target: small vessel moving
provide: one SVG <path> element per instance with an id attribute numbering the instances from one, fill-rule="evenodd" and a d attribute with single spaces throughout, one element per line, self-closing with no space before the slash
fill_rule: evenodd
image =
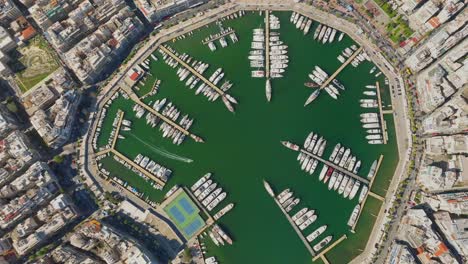
<path id="1" fill-rule="evenodd" d="M 268 102 L 272 101 L 271 100 L 271 92 L 272 94 L 271 87 L 271 83 L 269 77 L 266 81 L 266 97 Z"/>
<path id="2" fill-rule="evenodd" d="M 274 197 L 275 196 L 273 191 L 271 187 L 267 181 L 263 180 L 264 186 L 267 191 L 270 195 L 270 196 Z"/>

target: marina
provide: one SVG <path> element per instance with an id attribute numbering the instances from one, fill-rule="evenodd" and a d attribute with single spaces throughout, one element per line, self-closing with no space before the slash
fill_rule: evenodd
<path id="1" fill-rule="evenodd" d="M 215 221 L 235 238 L 236 247 L 216 246 L 209 237 L 203 240 L 210 256 L 216 256 L 216 261 L 229 264 L 242 262 L 241 252 L 253 262 L 284 263 L 303 263 L 310 260 L 311 253 L 303 246 L 304 242 L 284 221 L 270 221 L 282 216 L 273 202 L 261 192 L 263 178 L 279 188 L 290 186 L 298 197 L 320 213 L 319 219 L 304 231 L 303 238 L 322 225 L 327 224 L 327 232 L 314 240 L 309 246 L 310 248 L 332 233 L 334 239 L 318 253 L 327 252 L 326 259 L 333 263 L 346 263 L 366 241 L 365 237 L 380 205 L 375 203 L 377 199 L 370 199 L 362 206 L 355 234 L 351 234 L 346 224 L 355 204 L 328 191 L 316 182 L 319 171 L 314 172 L 313 177 L 304 177 L 290 153 L 277 144 L 286 135 L 295 141 L 306 132 L 314 129 L 332 141 L 341 142 L 351 148 L 363 161 L 362 171 L 366 173 L 378 153 L 385 153 L 386 158 L 371 190 L 379 195 L 385 194 L 386 183 L 392 169 L 394 157 L 394 145 L 371 146 L 362 144 L 363 138 L 359 132 L 359 108 L 355 100 L 362 92 L 358 87 L 375 81 L 375 77 L 364 75 L 373 66 L 364 62 L 356 68 L 350 67 L 340 72 L 340 80 L 349 90 L 338 102 L 325 98 L 309 109 L 304 109 L 303 101 L 310 89 L 296 89 L 304 84 L 303 76 L 309 69 L 311 59 L 316 59 L 323 69 L 331 72 L 339 67 L 338 61 L 331 60 L 342 47 L 352 45 L 352 40 L 346 35 L 341 42 L 323 46 L 312 39 L 311 32 L 306 38 L 301 30 L 290 30 L 296 26 L 286 22 L 292 12 L 267 12 L 281 20 L 281 40 L 286 45 L 294 45 L 287 54 L 291 57 L 290 70 L 283 78 L 274 80 L 275 100 L 265 104 L 265 90 L 251 87 L 264 87 L 266 80 L 252 78 L 247 59 L 251 48 L 252 31 L 264 22 L 266 12 L 248 12 L 240 19 L 222 21 L 225 28 L 232 27 L 243 41 L 212 52 L 200 43 L 203 39 L 218 32 L 219 28 L 215 25 L 201 29 L 186 37 L 166 44 L 180 54 L 187 53 L 212 65 L 219 65 L 227 75 L 231 76 L 236 87 L 232 94 L 242 101 L 234 116 L 228 113 L 222 104 L 211 104 L 186 91 L 173 69 L 164 64 L 157 53 L 159 60 L 149 63 L 150 72 L 162 79 L 160 91 L 156 94 L 141 99 L 141 103 L 150 106 L 157 100 L 165 98 L 177 104 L 181 110 L 197 119 L 189 133 L 203 134 L 206 144 L 196 144 L 190 140 L 178 147 L 161 138 L 161 132 L 148 126 L 144 119 L 137 119 L 131 109 L 136 101 L 128 91 L 131 100 L 121 99 L 115 100 L 107 111 L 100 137 L 97 141 L 97 149 L 106 145 L 110 119 L 115 119 L 117 109 L 125 110 L 125 118 L 132 122 L 132 130 L 119 133 L 124 137 L 115 143 L 115 150 L 132 160 L 140 153 L 174 170 L 174 177 L 167 182 L 162 192 L 155 189 L 131 171 L 127 172 L 111 158 L 102 158 L 102 164 L 111 174 L 136 187 L 153 201 L 158 201 L 174 186 L 192 186 L 207 170 L 223 176 L 217 183 L 223 187 L 220 193 L 229 192 L 227 198 L 211 211 L 206 210 L 214 219 L 216 214 L 235 201 L 234 209 Z M 186 163 L 179 159 L 172 159 L 152 150 L 147 145 L 181 156 L 193 159 L 194 163 Z M 350 118 L 334 124 L 326 120 L 341 118 L 343 107 L 349 111 Z M 326 250 L 344 235 L 348 237 L 330 250 Z M 391 119 L 389 125 L 389 137 L 394 137 Z M 286 247 L 277 245 L 278 239 L 288 242 Z M 326 148 L 323 155 L 328 158 L 332 149 Z M 309 31 L 314 32 L 319 23 L 314 22 Z M 207 70 L 206 77 L 213 73 L 217 67 Z M 303 55 L 304 46 L 310 49 L 310 54 Z M 281 212 L 286 213 L 287 206 L 280 206 Z M 249 228 L 245 228 L 245 219 L 249 219 Z M 325 199 L 327 203 L 317 203 L 318 199 Z M 198 206 L 204 207 L 203 201 L 197 201 Z M 147 81 L 146 86 L 152 85 L 154 81 Z M 277 165 L 272 160 L 282 160 Z M 207 193 L 205 199 L 214 197 Z M 324 111 L 327 115 L 316 115 Z M 343 129 L 354 132 L 343 133 Z M 294 215 L 297 208 L 289 212 Z M 215 186 L 213 193 L 221 186 Z M 134 137 L 144 140 L 144 144 Z M 280 253 L 271 253 L 271 249 Z"/>

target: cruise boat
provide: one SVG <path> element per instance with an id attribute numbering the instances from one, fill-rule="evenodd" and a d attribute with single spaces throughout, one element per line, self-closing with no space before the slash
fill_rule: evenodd
<path id="1" fill-rule="evenodd" d="M 324 88 L 327 93 L 334 99 L 336 100 L 337 98 L 337 94 L 334 93 L 333 90 L 330 89 L 330 86 L 328 86 Z"/>
<path id="2" fill-rule="evenodd" d="M 327 225 L 324 225 L 320 227 L 315 230 L 306 237 L 306 238 L 309 243 L 316 239 L 319 236 L 327 229 Z"/>
<path id="3" fill-rule="evenodd" d="M 371 166 L 370 170 L 367 176 L 368 179 L 372 178 L 374 176 L 377 166 L 377 160 L 375 160 Z"/>
<path id="4" fill-rule="evenodd" d="M 340 172 L 336 180 L 334 185 L 333 186 L 333 190 L 335 191 L 339 188 L 340 184 L 344 177 L 344 174 Z"/>
<path id="5" fill-rule="evenodd" d="M 334 148 L 331 155 L 330 154 L 329 161 L 334 161 L 334 158 L 335 160 L 337 154 L 341 147 L 341 145 L 339 142 Z"/>
<path id="6" fill-rule="evenodd" d="M 382 135 L 378 134 L 371 134 L 364 137 L 368 140 L 377 140 L 382 139 Z"/>
<path id="7" fill-rule="evenodd" d="M 326 26 L 322 26 L 321 30 L 318 37 L 318 41 L 322 41 L 322 40 L 327 29 L 327 28 Z"/>
<path id="8" fill-rule="evenodd" d="M 322 136 L 318 139 L 318 140 L 314 146 L 312 150 L 312 154 L 316 155 L 324 139 Z"/>
<path id="9" fill-rule="evenodd" d="M 323 180 L 328 169 L 328 165 L 324 165 L 319 175 L 319 180 L 321 181 Z"/>
<path id="10" fill-rule="evenodd" d="M 282 144 L 286 147 L 293 150 L 298 151 L 299 151 L 299 146 L 296 145 L 288 141 L 281 141 Z"/>
<path id="11" fill-rule="evenodd" d="M 313 38 L 314 40 L 318 38 L 316 37 L 318 37 L 320 32 L 321 32 L 322 24 L 319 24 L 319 25 L 316 29 L 314 33 Z"/>
<path id="12" fill-rule="evenodd" d="M 376 85 L 366 85 L 365 88 L 372 89 L 376 89 Z"/>
<path id="13" fill-rule="evenodd" d="M 337 58 L 341 63 L 345 63 L 346 59 L 341 55 L 340 54 Z"/>
<path id="14" fill-rule="evenodd" d="M 361 190 L 359 197 L 359 203 L 361 203 L 364 199 L 367 194 L 368 190 L 368 186 L 366 185 L 365 184 Z"/>
<path id="15" fill-rule="evenodd" d="M 266 82 L 266 97 L 268 102 L 272 101 L 271 100 L 271 94 L 272 92 L 270 79 L 267 79 Z"/>
<path id="16" fill-rule="evenodd" d="M 380 124 L 378 123 L 365 123 L 367 124 L 363 124 L 363 128 L 370 129 L 376 129 L 380 128 Z"/>
<path id="17" fill-rule="evenodd" d="M 360 204 L 357 204 L 353 210 L 349 219 L 347 223 L 348 226 L 353 227 L 356 222 L 357 218 L 359 214 L 360 208 Z"/>
<path id="18" fill-rule="evenodd" d="M 343 194 L 344 191 L 347 185 L 350 178 L 348 177 L 350 176 L 344 176 L 344 177 L 340 185 L 338 190 L 338 194 L 341 194 L 339 195 Z"/>
<path id="19" fill-rule="evenodd" d="M 328 42 L 330 35 L 332 31 L 333 30 L 329 27 L 328 27 L 325 33 L 325 35 L 322 41 L 322 44 L 326 44 L 324 43 Z"/>
<path id="20" fill-rule="evenodd" d="M 304 222 L 300 225 L 299 224 L 299 228 L 301 231 L 305 229 L 313 223 L 315 222 L 318 216 L 317 215 L 313 215 L 310 217 Z"/>
<path id="21" fill-rule="evenodd" d="M 334 40 L 335 36 L 337 32 L 337 30 L 333 28 L 329 39 L 329 43 L 332 43 Z"/>
<path id="22" fill-rule="evenodd" d="M 304 19 L 304 18 L 305 17 L 301 16 L 300 17 L 296 23 L 295 24 L 296 28 L 299 29 Z"/>
<path id="23" fill-rule="evenodd" d="M 290 189 L 288 188 L 284 190 L 275 197 L 278 199 L 278 200 L 283 198 L 286 194 L 290 193 Z"/>
<path id="24" fill-rule="evenodd" d="M 213 210 L 218 204 L 226 198 L 227 194 L 228 193 L 224 192 L 222 193 L 218 196 L 209 204 L 208 205 L 206 209 L 209 211 Z"/>
<path id="25" fill-rule="evenodd" d="M 292 216 L 292 220 L 295 221 L 297 220 L 305 214 L 308 210 L 308 208 L 303 208 Z"/>
<path id="26" fill-rule="evenodd" d="M 338 39 L 338 41 L 342 41 L 343 37 L 344 37 L 344 33 L 342 31 Z"/>
<path id="27" fill-rule="evenodd" d="M 200 201 L 204 200 L 217 186 L 217 183 L 215 182 L 210 185 L 202 192 L 197 196 L 197 199 Z"/>
<path id="28" fill-rule="evenodd" d="M 370 140 L 369 139 L 368 144 L 383 144 L 383 140 L 377 139 L 379 140 Z"/>
<path id="29" fill-rule="evenodd" d="M 198 199 L 203 201 L 202 202 L 203 206 L 206 206 L 215 198 L 222 192 L 222 188 L 220 187 L 219 187 L 203 199 L 204 198 L 200 198 Z"/>
<path id="30" fill-rule="evenodd" d="M 367 96 L 376 96 L 376 92 L 374 91 L 364 91 L 363 94 Z"/>
<path id="31" fill-rule="evenodd" d="M 288 199 L 292 197 L 293 193 L 294 192 L 287 192 L 285 195 L 278 199 L 279 203 L 282 204 L 288 200 Z"/>
<path id="32" fill-rule="evenodd" d="M 308 219 L 314 215 L 315 211 L 316 210 L 309 210 L 308 212 L 304 214 L 296 220 L 293 222 L 298 226 L 300 226 L 302 224 Z"/>
<path id="33" fill-rule="evenodd" d="M 378 114 L 376 113 L 363 113 L 359 115 L 361 116 L 359 117 L 364 118 L 378 118 Z"/>
<path id="34" fill-rule="evenodd" d="M 226 233 L 227 232 L 224 232 L 219 225 L 215 224 L 213 228 L 213 230 L 219 234 L 223 239 L 224 240 L 229 244 L 232 245 L 233 241 L 232 240 Z"/>
<path id="35" fill-rule="evenodd" d="M 310 146 L 312 139 L 314 135 L 314 133 L 312 132 L 310 132 L 305 141 L 303 147 L 304 145 L 305 150 L 306 149 Z"/>
<path id="36" fill-rule="evenodd" d="M 352 200 L 356 195 L 360 187 L 360 182 L 358 181 L 356 181 L 353 186 L 349 196 L 349 199 Z"/>
<path id="37" fill-rule="evenodd" d="M 219 211 L 212 217 L 216 220 L 218 220 L 219 219 L 231 210 L 235 206 L 233 205 L 235 204 L 231 203 L 227 205 Z"/>
<path id="38" fill-rule="evenodd" d="M 294 207 L 295 206 L 298 204 L 299 204 L 300 200 L 300 198 L 295 198 L 287 207 L 286 205 L 285 211 L 289 213 Z"/>
<path id="39" fill-rule="evenodd" d="M 334 170 L 332 167 L 329 167 L 326 174 L 325 175 L 323 182 L 326 183 L 327 183 L 332 174 Z"/>
<path id="40" fill-rule="evenodd" d="M 328 184 L 328 190 L 331 190 L 333 188 L 339 174 L 336 170 L 332 173 L 332 175 Z"/>
<path id="41" fill-rule="evenodd" d="M 343 145 L 339 150 L 337 156 L 336 154 L 336 158 L 332 161 L 336 164 L 340 164 L 338 163 L 340 162 L 343 155 L 345 151 L 345 149 Z"/>
<path id="42" fill-rule="evenodd" d="M 320 242 L 313 246 L 313 250 L 316 252 L 318 252 L 319 251 L 329 243 L 331 242 L 332 238 L 332 236 L 328 236 L 326 237 L 320 241 Z"/>
<path id="43" fill-rule="evenodd" d="M 353 186 L 354 186 L 355 180 L 351 178 L 348 182 L 346 186 L 343 194 L 344 198 L 348 198 Z"/>
<path id="44" fill-rule="evenodd" d="M 194 195 L 197 197 L 211 185 L 213 181 L 210 179 L 208 180 L 204 183 L 195 191 Z"/>
<path id="45" fill-rule="evenodd" d="M 319 148 L 317 155 L 320 157 L 323 155 L 327 142 L 327 140 L 324 140 Z"/>
<path id="46" fill-rule="evenodd" d="M 312 24 L 312 20 L 308 19 L 307 21 L 303 32 L 304 32 L 304 35 L 308 34 L 309 31 Z"/>
<path id="47" fill-rule="evenodd" d="M 311 103 L 318 97 L 320 93 L 320 89 L 315 90 L 310 96 L 309 96 L 304 105 L 305 106 L 306 106 Z"/>
<path id="48" fill-rule="evenodd" d="M 361 161 L 359 159 L 356 163 L 352 172 L 355 174 L 357 174 L 357 173 L 359 170 L 361 165 Z"/>

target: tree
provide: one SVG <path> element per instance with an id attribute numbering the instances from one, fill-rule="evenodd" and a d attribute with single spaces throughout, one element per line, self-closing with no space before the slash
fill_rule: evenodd
<path id="1" fill-rule="evenodd" d="M 64 160 L 64 156 L 60 155 L 57 155 L 53 157 L 53 160 L 54 162 L 59 164 L 63 162 Z"/>

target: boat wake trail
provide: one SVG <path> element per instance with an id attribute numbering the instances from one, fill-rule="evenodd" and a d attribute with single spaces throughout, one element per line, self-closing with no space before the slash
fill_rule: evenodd
<path id="1" fill-rule="evenodd" d="M 167 151 L 163 149 L 150 144 L 149 144 L 143 140 L 136 136 L 132 134 L 128 134 L 143 144 L 148 147 L 156 153 L 160 155 L 168 158 L 171 159 L 187 163 L 190 163 L 194 161 L 192 159 L 181 156 L 178 155 Z"/>

